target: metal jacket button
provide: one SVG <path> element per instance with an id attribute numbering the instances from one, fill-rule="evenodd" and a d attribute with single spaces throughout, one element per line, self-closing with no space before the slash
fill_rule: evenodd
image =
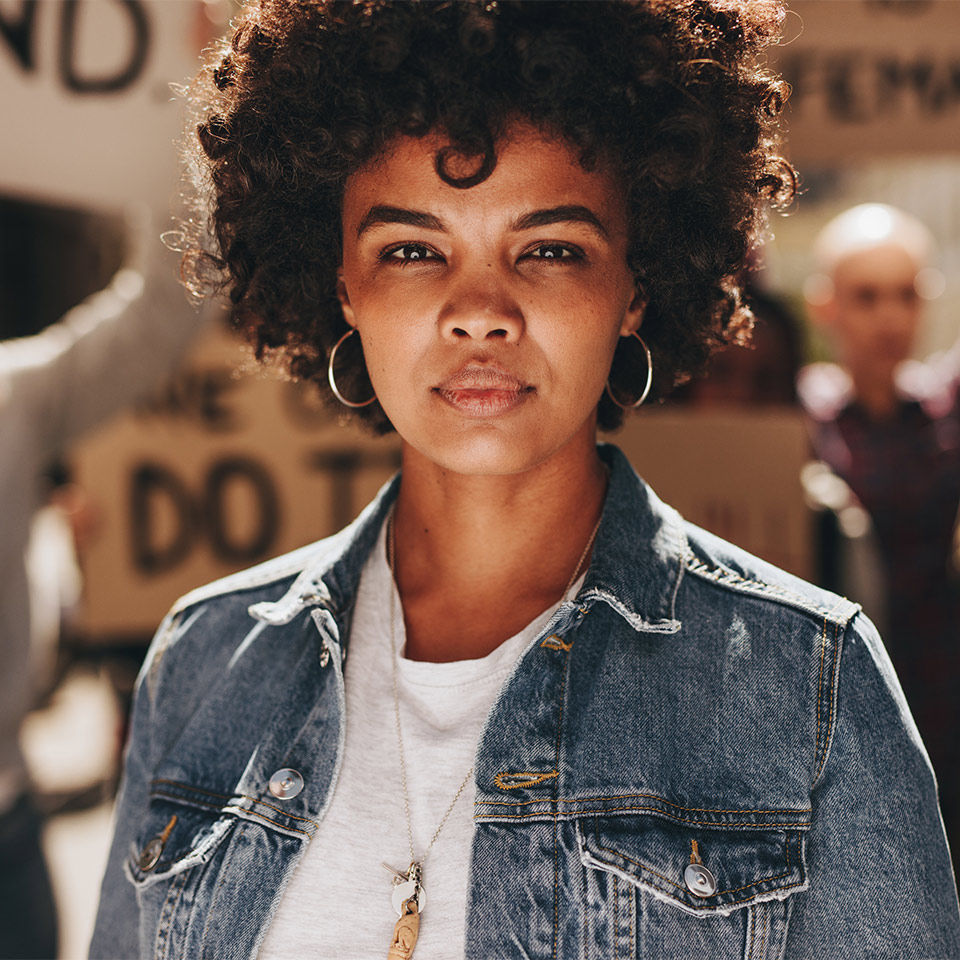
<path id="1" fill-rule="evenodd" d="M 288 800 L 297 796 L 302 790 L 304 786 L 304 779 L 298 771 L 290 768 L 283 768 L 275 772 L 271 777 L 269 783 L 269 790 L 274 797 L 283 800 Z"/>
<path id="2" fill-rule="evenodd" d="M 710 870 L 701 863 L 690 863 L 686 868 L 684 874 L 684 881 L 690 892 L 699 897 L 708 897 L 716 893 L 717 887 L 716 879 Z"/>
<path id="3" fill-rule="evenodd" d="M 157 836 L 148 841 L 141 852 L 138 861 L 138 865 L 141 870 L 145 872 L 152 870 L 158 862 L 162 853 L 164 846 L 161 837 Z"/>
<path id="4" fill-rule="evenodd" d="M 161 834 L 153 837 L 146 843 L 137 860 L 138 867 L 144 872 L 152 870 L 157 864 L 169 838 L 177 822 L 177 816 L 173 814 Z"/>

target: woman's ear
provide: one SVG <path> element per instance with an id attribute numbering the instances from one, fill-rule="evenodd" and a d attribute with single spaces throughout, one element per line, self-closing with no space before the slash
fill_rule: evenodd
<path id="1" fill-rule="evenodd" d="M 341 306 L 345 321 L 351 327 L 356 328 L 356 321 L 354 312 L 350 302 L 349 296 L 343 276 L 342 269 L 338 269 L 337 274 L 336 293 Z"/>
<path id="2" fill-rule="evenodd" d="M 644 292 L 638 288 L 635 292 L 634 297 L 627 309 L 620 330 L 620 336 L 627 337 L 635 333 L 641 326 L 647 304 L 647 300 Z"/>

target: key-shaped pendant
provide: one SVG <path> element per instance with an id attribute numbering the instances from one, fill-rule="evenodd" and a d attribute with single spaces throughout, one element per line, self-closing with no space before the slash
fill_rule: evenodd
<path id="1" fill-rule="evenodd" d="M 416 898 L 412 897 L 404 903 L 404 910 L 394 927 L 393 936 L 387 956 L 387 960 L 410 960 L 413 954 L 419 934 L 419 911 Z"/>

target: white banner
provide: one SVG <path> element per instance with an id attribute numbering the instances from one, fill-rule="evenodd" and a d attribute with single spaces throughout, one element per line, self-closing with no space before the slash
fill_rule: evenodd
<path id="1" fill-rule="evenodd" d="M 178 162 L 175 144 L 182 127 L 182 102 L 172 93 L 170 82 L 184 82 L 196 72 L 199 48 L 209 39 L 210 26 L 201 0 L 0 0 L 0 128 L 3 140 L 0 150 L 0 193 L 71 206 L 117 210 L 131 201 L 145 201 L 155 209 L 167 207 L 177 184 Z"/>
<path id="2" fill-rule="evenodd" d="M 917 155 L 960 151 L 960 2 L 956 0 L 791 0 L 784 43 L 771 52 L 772 65 L 790 82 L 793 92 L 784 115 L 789 155 L 800 165 L 845 165 L 857 160 L 892 155 Z"/>

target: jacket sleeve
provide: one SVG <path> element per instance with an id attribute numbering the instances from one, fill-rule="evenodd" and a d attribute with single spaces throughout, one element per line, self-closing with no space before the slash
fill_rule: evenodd
<path id="1" fill-rule="evenodd" d="M 188 302 L 176 275 L 176 259 L 163 247 L 155 252 L 145 276 L 132 269 L 121 270 L 108 287 L 84 301 L 40 334 L 4 343 L 0 349 L 0 372 L 9 401 L 16 404 L 19 418 L 35 425 L 40 457 L 50 459 L 81 434 L 124 407 L 154 392 L 172 373 L 191 341 L 205 324 Z"/>
<path id="2" fill-rule="evenodd" d="M 174 620 L 169 616 L 157 632 L 136 683 L 128 741 L 125 752 L 124 768 L 113 816 L 113 836 L 107 864 L 102 883 L 98 913 L 89 952 L 90 958 L 135 960 L 140 954 L 139 909 L 133 884 L 127 877 L 125 862 L 136 853 L 135 844 L 138 825 L 145 815 L 149 800 L 149 782 L 154 764 L 152 737 L 155 689 L 153 677 L 158 668 L 174 628 Z"/>
<path id="3" fill-rule="evenodd" d="M 873 624 L 860 613 L 848 625 L 832 679 L 832 696 L 824 696 L 818 705 L 820 725 L 828 724 L 827 752 L 815 774 L 812 822 L 807 848 L 809 889 L 797 896 L 788 929 L 787 960 L 866 958 L 873 960 L 940 960 L 960 957 L 960 914 L 951 862 L 937 802 L 935 781 L 929 760 L 889 659 Z"/>

